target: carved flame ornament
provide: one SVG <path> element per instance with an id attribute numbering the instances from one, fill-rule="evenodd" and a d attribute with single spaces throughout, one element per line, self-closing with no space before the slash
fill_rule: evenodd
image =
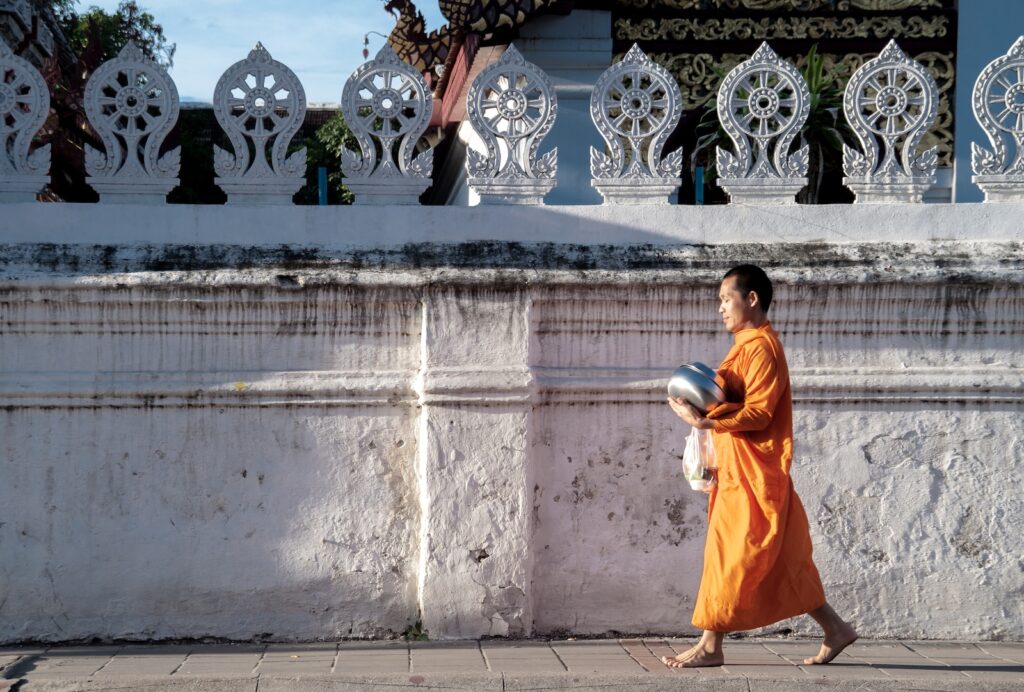
<path id="1" fill-rule="evenodd" d="M 985 202 L 1024 202 L 1024 36 L 1020 36 L 1006 54 L 989 63 L 979 76 L 973 89 L 972 106 L 975 117 L 989 139 L 991 151 L 972 142 L 972 157 L 973 181 L 985 192 Z M 1014 150 L 1012 160 L 1007 143 L 1012 140 Z"/>
<path id="2" fill-rule="evenodd" d="M 15 54 L 0 37 L 0 155 L 0 202 L 35 201 L 37 193 L 49 183 L 50 145 L 46 144 L 29 154 L 30 142 L 42 126 L 49 113 L 50 96 L 46 82 L 37 69 L 26 60 Z"/>
<path id="3" fill-rule="evenodd" d="M 129 41 L 116 57 L 100 65 L 86 83 L 84 107 L 88 120 L 103 142 L 105 152 L 99 152 L 87 144 L 85 150 L 87 181 L 100 195 L 100 202 L 141 203 L 160 203 L 179 182 L 177 176 L 180 163 L 180 146 L 160 155 L 160 147 L 178 119 L 179 107 L 178 94 L 174 83 L 163 68 L 145 56 L 137 45 Z"/>
<path id="4" fill-rule="evenodd" d="M 390 46 L 385 44 L 373 59 L 359 66 L 346 83 L 341 98 L 342 112 L 360 147 L 359 153 L 346 149 L 341 151 L 342 169 L 346 186 L 353 192 L 356 204 L 418 204 L 419 196 L 430 186 L 433 161 L 433 149 L 426 149 L 413 158 L 416 144 L 429 125 L 433 102 L 427 83 L 421 74 L 398 58 Z"/>
<path id="5" fill-rule="evenodd" d="M 301 149 L 287 156 L 289 143 L 303 123 L 306 107 L 304 90 L 296 75 L 287 67 L 274 59 L 258 42 L 247 58 L 234 64 L 225 71 L 215 87 L 213 108 L 215 117 L 231 142 L 232 153 L 214 145 L 214 166 L 218 177 L 215 182 L 227 193 L 228 203 L 275 204 L 291 204 L 293 195 L 305 184 L 306 148 Z"/>
<path id="6" fill-rule="evenodd" d="M 806 83 L 795 67 L 780 58 L 767 43 L 762 43 L 753 56 L 730 71 L 718 89 L 717 110 L 721 125 L 734 143 L 735 154 L 717 147 L 718 185 L 728 192 L 733 201 L 761 204 L 795 204 L 795 195 L 807 184 L 808 149 L 806 145 L 794 153 L 789 153 L 794 140 L 806 121 L 810 111 L 810 99 Z"/>
<path id="7" fill-rule="evenodd" d="M 650 60 L 635 43 L 622 60 L 606 70 L 598 79 L 591 96 L 590 115 L 608 148 L 608 154 L 591 147 L 591 185 L 599 191 L 607 204 L 668 203 L 675 194 L 680 182 L 683 152 L 681 148 L 662 158 L 665 142 L 678 123 L 682 112 L 681 94 L 677 84 L 668 71 Z"/>
<path id="8" fill-rule="evenodd" d="M 557 99 L 553 88 L 545 73 L 528 61 L 510 44 L 500 59 L 482 70 L 472 83 L 467 96 L 467 113 L 472 126 L 484 144 L 486 154 L 468 147 L 466 162 L 470 188 L 480 196 L 481 204 L 543 204 L 543 197 L 556 186 L 557 147 L 538 158 L 537 153 L 541 142 L 554 124 L 557 111 Z"/>
<path id="9" fill-rule="evenodd" d="M 938 88 L 929 71 L 919 63 L 907 57 L 894 41 L 890 41 L 878 57 L 868 61 L 854 73 L 847 85 L 844 96 L 844 110 L 848 123 L 862 146 L 863 153 L 844 145 L 844 182 L 856 195 L 855 203 L 884 203 L 921 202 L 923 195 L 936 181 L 937 146 L 918 154 L 918 146 L 937 116 Z M 879 140 L 882 148 L 880 157 Z"/>

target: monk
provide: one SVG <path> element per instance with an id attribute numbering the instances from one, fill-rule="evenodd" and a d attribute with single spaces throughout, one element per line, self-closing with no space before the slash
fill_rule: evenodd
<path id="1" fill-rule="evenodd" d="M 772 284 L 763 270 L 751 264 L 732 268 L 720 283 L 720 312 L 726 329 L 734 335 L 734 344 L 719 367 L 717 381 L 726 393 L 726 403 L 714 406 L 705 414 L 682 399 L 669 399 L 670 406 L 681 419 L 693 427 L 711 430 L 718 463 L 717 482 L 710 491 L 707 534 L 703 570 L 692 622 L 704 632 L 698 644 L 675 657 L 662 657 L 669 667 L 699 667 L 723 665 L 723 639 L 727 632 L 758 628 L 805 613 L 810 615 L 825 632 L 819 653 L 804 660 L 805 665 L 827 664 L 858 638 L 857 632 L 828 605 L 812 553 L 808 520 L 789 476 L 792 459 L 792 401 L 787 363 L 779 336 L 766 317 L 773 297 Z"/>

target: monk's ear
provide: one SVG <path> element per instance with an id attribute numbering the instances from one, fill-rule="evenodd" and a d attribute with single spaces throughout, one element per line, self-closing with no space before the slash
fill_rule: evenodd
<path id="1" fill-rule="evenodd" d="M 748 305 L 752 308 L 756 307 L 760 308 L 761 304 L 759 296 L 755 291 L 752 290 L 748 292 L 747 299 Z"/>

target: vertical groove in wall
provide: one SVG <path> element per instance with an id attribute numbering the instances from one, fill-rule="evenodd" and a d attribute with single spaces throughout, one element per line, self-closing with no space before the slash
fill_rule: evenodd
<path id="1" fill-rule="evenodd" d="M 419 368 L 414 384 L 419 406 L 418 428 L 416 458 L 417 462 L 416 472 L 419 502 L 419 546 L 417 562 L 417 605 L 422 620 L 424 611 L 424 596 L 429 545 L 429 497 L 427 481 L 427 472 L 429 460 L 429 447 L 428 413 L 425 401 L 425 381 L 428 362 L 428 322 L 429 298 L 425 294 L 420 302 L 421 314 L 420 337 L 420 359 Z"/>
<path id="2" fill-rule="evenodd" d="M 535 326 L 533 322 L 533 298 L 531 294 L 525 296 L 524 325 L 527 336 L 526 366 L 531 372 L 530 381 L 531 401 L 526 408 L 525 446 L 527 450 L 524 473 L 524 509 L 526 513 L 526 526 L 525 533 L 528 545 L 523 569 L 526 595 L 525 606 L 528 610 L 527 615 L 524 619 L 525 635 L 530 636 L 534 635 L 534 606 L 533 583 L 534 561 L 533 537 L 535 529 L 536 477 L 535 456 L 532 452 L 534 440 L 534 404 L 537 387 L 532 371 L 538 346 L 535 335 Z"/>

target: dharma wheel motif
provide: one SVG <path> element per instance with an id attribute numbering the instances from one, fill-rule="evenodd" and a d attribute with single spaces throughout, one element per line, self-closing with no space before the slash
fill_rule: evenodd
<path id="1" fill-rule="evenodd" d="M 972 142 L 972 158 L 973 180 L 985 193 L 986 201 L 1024 201 L 1024 36 L 1020 36 L 1006 54 L 989 63 L 979 76 L 973 89 L 972 108 L 977 121 L 985 132 L 991 145 L 991 151 Z M 1011 159 L 1008 142 L 1012 142 L 1014 152 Z"/>
<path id="2" fill-rule="evenodd" d="M 607 203 L 666 203 L 677 190 L 681 173 L 683 150 L 679 149 L 662 158 L 665 142 L 677 125 L 682 113 L 681 95 L 678 85 L 669 72 L 649 59 L 635 43 L 620 62 L 607 69 L 598 79 L 591 96 L 590 116 L 606 144 L 608 154 L 592 147 L 590 152 L 592 184 L 602 195 Z"/>
<path id="3" fill-rule="evenodd" d="M 907 57 L 894 41 L 890 41 L 878 57 L 868 61 L 851 77 L 844 94 L 844 110 L 848 123 L 862 146 L 863 153 L 844 145 L 844 183 L 856 193 L 856 203 L 920 202 L 925 191 L 936 182 L 937 147 L 918 154 L 918 146 L 937 115 L 938 88 L 931 74 L 919 63 Z"/>
<path id="4" fill-rule="evenodd" d="M 228 194 L 228 204 L 240 202 L 290 204 L 293 196 L 304 185 L 306 169 L 306 148 L 300 149 L 287 156 L 288 146 L 303 122 L 306 106 L 304 90 L 296 75 L 276 59 L 258 42 L 247 58 L 229 67 L 217 83 L 214 94 L 214 115 L 231 143 L 231 153 L 214 145 L 214 166 L 218 177 L 215 182 Z"/>
<path id="5" fill-rule="evenodd" d="M 165 139 L 176 123 L 179 111 L 178 93 L 173 81 L 162 67 L 146 57 L 138 46 L 129 41 L 116 57 L 102 64 L 90 77 L 85 88 L 85 110 L 88 120 L 103 142 L 105 152 L 99 152 L 87 144 L 85 151 L 87 182 L 100 193 L 100 201 L 141 202 L 160 202 L 178 183 L 177 175 L 180 163 L 180 146 L 160 156 L 160 149 Z"/>
<path id="6" fill-rule="evenodd" d="M 482 70 L 472 83 L 467 96 L 467 111 L 470 122 L 486 149 L 486 155 L 472 148 L 467 149 L 467 166 L 470 187 L 481 197 L 481 203 L 543 204 L 543 197 L 556 185 L 557 147 L 538 158 L 537 153 L 541 142 L 553 126 L 557 110 L 557 101 L 554 90 L 547 76 L 536 66 L 526 61 L 513 45 L 509 45 L 501 59 Z"/>
<path id="7" fill-rule="evenodd" d="M 46 144 L 29 153 L 30 143 L 48 116 L 50 100 L 47 84 L 37 69 L 26 60 L 14 54 L 4 40 L 0 37 L 0 147 L 0 202 L 34 201 L 37 193 L 49 183 L 50 145 Z"/>
<path id="8" fill-rule="evenodd" d="M 433 162 L 433 149 L 426 149 L 413 158 L 418 141 L 428 127 L 433 107 L 433 101 L 427 83 L 421 74 L 399 59 L 390 46 L 385 43 L 374 59 L 358 67 L 346 83 L 341 98 L 342 112 L 360 147 L 359 153 L 346 149 L 342 150 L 342 168 L 346 186 L 354 193 L 357 204 L 417 204 L 419 196 L 430 185 Z"/>
<path id="9" fill-rule="evenodd" d="M 810 111 L 810 99 L 806 83 L 796 68 L 780 58 L 767 43 L 762 43 L 752 57 L 729 72 L 718 90 L 717 110 L 722 126 L 734 144 L 735 154 L 721 148 L 717 149 L 718 184 L 729 193 L 733 201 L 746 201 L 767 204 L 793 204 L 797 192 L 807 184 L 808 149 L 806 145 L 794 153 L 789 154 L 793 142 L 806 121 Z"/>

